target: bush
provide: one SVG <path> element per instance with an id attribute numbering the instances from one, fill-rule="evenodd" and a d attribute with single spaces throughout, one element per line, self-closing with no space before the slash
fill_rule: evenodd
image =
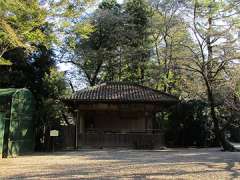
<path id="1" fill-rule="evenodd" d="M 201 101 L 191 101 L 187 102 L 183 102 L 178 104 L 169 114 L 168 118 L 165 123 L 166 134 L 166 144 L 169 146 L 194 146 L 201 147 L 210 146 L 214 143 L 214 139 L 212 131 L 212 125 L 208 119 L 208 109 L 207 104 Z"/>

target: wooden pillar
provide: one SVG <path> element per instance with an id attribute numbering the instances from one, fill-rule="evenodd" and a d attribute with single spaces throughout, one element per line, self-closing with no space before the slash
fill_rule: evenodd
<path id="1" fill-rule="evenodd" d="M 145 129 L 148 129 L 148 112 L 146 112 L 144 113 L 145 121 Z"/>
<path id="2" fill-rule="evenodd" d="M 145 129 L 152 129 L 152 122 L 153 114 L 150 112 L 145 112 Z"/>
<path id="3" fill-rule="evenodd" d="M 79 111 L 76 112 L 75 126 L 75 149 L 79 148 L 78 147 L 78 129 L 79 127 L 78 126 L 79 122 L 78 124 L 79 120 Z"/>
<path id="4" fill-rule="evenodd" d="M 84 114 L 79 111 L 78 110 L 77 115 L 76 131 L 77 135 L 76 136 L 76 150 L 81 144 L 82 146 L 85 140 L 84 138 L 85 136 L 84 137 L 85 129 L 85 123 Z"/>
<path id="5" fill-rule="evenodd" d="M 82 133 L 80 134 L 85 133 L 85 122 L 83 114 L 79 114 L 79 133 Z"/>
<path id="6" fill-rule="evenodd" d="M 150 112 L 149 116 L 148 127 L 149 129 L 153 129 L 153 124 L 152 121 L 153 123 L 154 113 L 152 112 Z"/>

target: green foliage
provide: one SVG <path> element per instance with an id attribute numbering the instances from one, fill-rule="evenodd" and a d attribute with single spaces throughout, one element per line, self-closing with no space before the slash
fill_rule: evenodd
<path id="1" fill-rule="evenodd" d="M 76 24 L 74 30 L 74 34 L 75 32 L 77 36 L 81 36 L 82 39 L 87 39 L 90 35 L 92 33 L 95 31 L 94 26 L 88 22 L 83 22 L 85 23 L 80 23 Z"/>
<path id="2" fill-rule="evenodd" d="M 64 95 L 66 95 L 66 83 L 64 77 L 64 72 L 59 72 L 55 67 L 51 67 L 49 70 L 49 73 L 46 72 L 43 79 L 43 86 L 47 88 L 49 92 L 49 96 L 56 99 Z"/>
<path id="3" fill-rule="evenodd" d="M 0 57 L 0 65 L 12 65 L 12 64 L 9 60 L 3 59 L 5 58 Z"/>
<path id="4" fill-rule="evenodd" d="M 180 16 L 180 7 L 179 2 L 174 0 L 168 1 L 151 1 L 152 11 L 151 9 L 152 14 L 150 22 L 150 29 L 152 45 L 152 54 L 151 56 L 152 60 L 149 65 L 148 71 L 149 81 L 148 85 L 168 93 L 172 93 L 177 95 L 181 95 L 182 91 L 181 80 L 184 79 L 183 75 L 180 69 L 182 59 L 190 53 L 181 45 L 188 43 L 188 44 L 192 42 L 188 29 L 187 24 Z"/>
<path id="5" fill-rule="evenodd" d="M 208 117 L 208 107 L 206 103 L 199 101 L 191 101 L 187 102 L 184 102 L 180 104 L 174 109 L 170 113 L 168 118 L 162 122 L 167 130 L 166 135 L 168 145 L 173 146 L 196 146 L 200 147 L 209 146 L 215 145 L 215 141 L 214 136 L 212 132 L 212 126 L 211 122 Z"/>
<path id="6" fill-rule="evenodd" d="M 75 48 L 76 41 L 77 41 L 79 37 L 84 39 L 88 38 L 89 34 L 94 31 L 94 27 L 87 21 L 86 20 L 85 22 L 83 17 L 86 10 L 89 5 L 94 4 L 95 0 L 64 0 L 56 1 L 48 0 L 49 8 L 47 9 L 48 11 L 48 16 L 52 19 L 58 23 L 54 26 L 55 33 L 59 36 L 61 36 L 61 38 L 59 38 L 57 43 L 59 47 L 60 48 L 65 49 L 64 53 L 66 53 L 65 51 L 70 51 Z"/>
<path id="7" fill-rule="evenodd" d="M 76 31 L 74 37 L 70 36 L 67 42 L 69 48 L 73 51 L 75 58 L 72 63 L 78 66 L 80 71 L 85 77 L 91 86 L 92 85 L 105 81 L 129 81 L 143 83 L 145 79 L 145 69 L 150 56 L 150 42 L 148 32 L 150 13 L 150 6 L 144 1 L 129 1 L 125 4 L 121 5 L 114 1 L 103 1 L 92 17 L 86 21 L 90 23 L 89 28 L 85 25 L 88 33 L 92 27 L 92 31 L 88 36 L 84 37 L 84 33 L 80 31 L 80 36 Z"/>
<path id="8" fill-rule="evenodd" d="M 35 127 L 37 134 L 36 139 L 37 149 L 39 149 L 40 141 L 46 134 L 43 133 L 45 128 L 49 128 L 54 125 L 59 124 L 66 121 L 65 120 L 62 115 L 62 111 L 65 107 L 61 103 L 59 99 L 61 96 L 68 92 L 66 83 L 64 77 L 64 73 L 57 71 L 53 57 L 53 53 L 44 46 L 39 46 L 37 50 L 32 54 L 26 54 L 23 49 L 15 49 L 8 52 L 4 54 L 4 58 L 8 59 L 12 62 L 12 66 L 7 66 L 1 67 L 0 76 L 2 77 L 0 81 L 0 87 L 9 87 L 20 88 L 27 87 L 33 94 L 36 101 L 35 122 Z"/>
<path id="9" fill-rule="evenodd" d="M 53 67 L 49 69 L 49 73 L 45 73 L 43 80 L 43 86 L 48 92 L 48 97 L 43 103 L 43 108 L 49 119 L 48 121 L 52 126 L 58 124 L 58 125 L 62 124 L 66 124 L 65 119 L 63 119 L 63 114 L 66 110 L 64 106 L 60 100 L 61 97 L 64 96 L 68 95 L 70 93 L 68 89 L 65 87 L 67 87 L 65 79 L 64 74 L 63 72 L 59 72 L 55 67 Z"/>
<path id="10" fill-rule="evenodd" d="M 1 15 L 0 24 L 0 38 L 1 36 L 0 45 L 0 57 L 8 50 L 17 47 L 21 47 L 25 48 L 29 50 L 33 50 L 34 45 L 41 44 L 48 46 L 51 41 L 50 34 L 46 35 L 46 30 L 49 25 L 46 20 L 47 14 L 46 9 L 40 8 L 38 0 L 29 1 L 21 0 L 0 0 L 0 17 Z"/>
<path id="11" fill-rule="evenodd" d="M 100 3 L 99 8 L 102 9 L 109 9 L 109 10 L 113 9 L 115 13 L 116 12 L 120 12 L 118 11 L 121 10 L 121 5 L 116 2 L 118 1 L 114 0 L 104 0 Z"/>
<path id="12" fill-rule="evenodd" d="M 49 13 L 50 16 L 67 18 L 73 19 L 78 18 L 80 17 L 86 8 L 87 5 L 92 3 L 95 1 L 93 0 L 58 0 L 60 1 L 47 0 L 47 1 L 49 4 L 50 8 L 48 9 Z"/>

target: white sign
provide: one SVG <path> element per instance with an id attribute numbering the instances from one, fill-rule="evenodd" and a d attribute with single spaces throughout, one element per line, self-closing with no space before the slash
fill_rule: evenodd
<path id="1" fill-rule="evenodd" d="M 50 136 L 55 137 L 59 136 L 59 131 L 57 130 L 51 130 L 50 132 Z"/>

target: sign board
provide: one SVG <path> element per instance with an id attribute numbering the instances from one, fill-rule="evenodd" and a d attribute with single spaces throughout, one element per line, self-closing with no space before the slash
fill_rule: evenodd
<path id="1" fill-rule="evenodd" d="M 57 130 L 51 130 L 50 132 L 50 136 L 53 137 L 55 137 L 59 136 L 59 131 Z"/>

